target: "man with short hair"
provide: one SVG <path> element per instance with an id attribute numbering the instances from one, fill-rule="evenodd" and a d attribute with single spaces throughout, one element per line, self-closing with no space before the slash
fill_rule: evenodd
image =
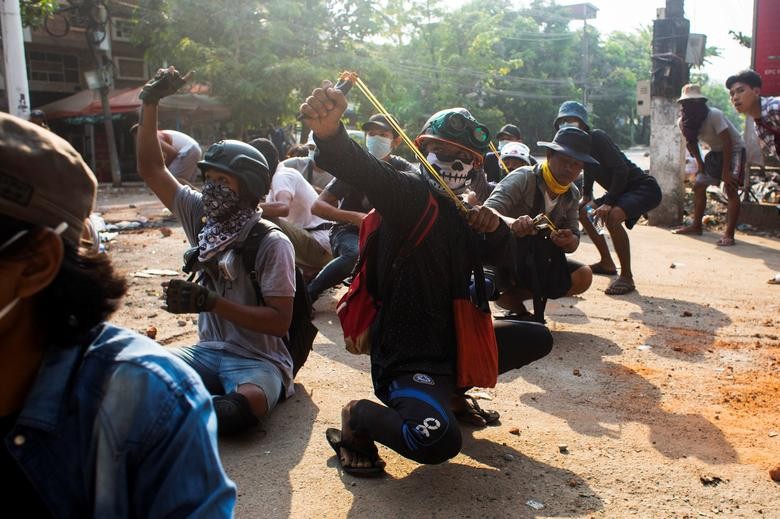
<path id="1" fill-rule="evenodd" d="M 199 283 L 180 280 L 172 280 L 165 289 L 167 311 L 174 313 L 198 313 L 199 341 L 197 345 L 178 349 L 175 353 L 198 372 L 212 393 L 220 434 L 231 434 L 253 427 L 280 402 L 294 393 L 292 360 L 284 340 L 291 323 L 295 285 L 294 254 L 291 243 L 283 233 L 275 229 L 268 231 L 257 248 L 251 270 L 244 260 L 242 246 L 258 226 L 262 225 L 258 204 L 269 190 L 270 178 L 267 160 L 257 149 L 240 141 L 224 140 L 211 145 L 198 165 L 206 179 L 200 193 L 180 183 L 165 166 L 157 133 L 157 107 L 160 99 L 177 91 L 187 80 L 171 67 L 160 71 L 144 87 L 140 95 L 143 104 L 138 139 L 139 174 L 163 203 L 179 220 L 191 245 L 198 247 L 193 255 L 194 271 L 199 273 Z"/>
<path id="2" fill-rule="evenodd" d="M 335 222 L 330 231 L 330 242 L 333 258 L 307 286 L 311 300 L 316 301 L 324 291 L 337 285 L 350 275 L 357 261 L 358 255 L 358 241 L 360 224 L 365 216 L 373 207 L 363 192 L 358 191 L 343 180 L 333 179 L 321 193 L 312 206 L 312 213 L 322 218 Z M 392 151 L 401 143 L 401 137 L 392 127 L 384 114 L 374 114 L 361 126 L 366 135 L 366 148 L 371 155 L 390 164 L 399 171 L 408 171 L 413 169 L 412 165 L 400 156 L 392 155 Z"/>
<path id="3" fill-rule="evenodd" d="M 333 179 L 333 175 L 319 167 L 314 160 L 317 147 L 313 137 L 313 133 L 310 131 L 305 145 L 308 150 L 308 155 L 304 157 L 292 157 L 282 161 L 281 165 L 285 167 L 297 170 L 303 177 L 314 189 L 318 194 L 322 192 L 328 184 Z"/>
<path id="4" fill-rule="evenodd" d="M 261 150 L 265 156 L 270 157 L 271 187 L 264 201 L 259 205 L 264 217 L 276 223 L 292 242 L 295 252 L 297 266 L 301 268 L 307 280 L 313 277 L 332 259 L 331 248 L 328 236 L 332 223 L 312 213 L 312 206 L 317 199 L 317 193 L 297 170 L 278 162 L 278 153 L 273 143 L 267 139 L 255 139 L 249 143 Z"/>
<path id="5" fill-rule="evenodd" d="M 218 452 L 213 404 L 198 375 L 185 363 L 148 338 L 105 321 L 118 308 L 128 286 L 107 255 L 98 251 L 99 238 L 88 222 L 97 190 L 96 178 L 72 146 L 49 131 L 5 113 L 0 113 L 0 352 L 0 468 L 6 512 L 9 516 L 60 517 L 162 518 L 166 517 L 231 518 L 236 497 L 235 486 L 226 476 Z"/>
<path id="6" fill-rule="evenodd" d="M 491 151 L 486 154 L 484 158 L 483 169 L 486 175 L 488 182 L 498 182 L 513 169 L 504 170 L 498 156 Z M 496 136 L 498 140 L 498 148 L 499 154 L 508 143 L 522 143 L 522 137 L 520 129 L 515 124 L 505 124 L 499 131 Z"/>
<path id="7" fill-rule="evenodd" d="M 715 243 L 719 246 L 731 246 L 735 244 L 734 235 L 740 209 L 740 202 L 737 190 L 744 179 L 745 165 L 745 145 L 737 130 L 721 111 L 707 105 L 707 99 L 701 92 L 700 85 L 688 84 L 683 87 L 681 97 L 677 100 L 681 107 L 681 114 L 678 125 L 686 141 L 686 148 L 695 159 L 698 166 L 694 187 L 694 209 L 693 220 L 690 225 L 671 231 L 676 234 L 702 234 L 702 220 L 706 204 L 706 186 L 723 184 L 728 199 L 727 224 L 723 236 Z M 703 161 L 699 147 L 700 141 L 707 145 L 710 149 Z"/>
<path id="8" fill-rule="evenodd" d="M 175 130 L 158 130 L 157 135 L 160 142 L 160 147 L 163 153 L 165 165 L 174 177 L 178 180 L 182 180 L 191 185 L 196 180 L 198 171 L 197 163 L 201 158 L 201 149 L 199 144 L 195 139 L 188 135 Z M 139 124 L 135 124 L 130 128 L 131 135 L 136 135 Z"/>
<path id="9" fill-rule="evenodd" d="M 762 80 L 760 75 L 754 71 L 748 69 L 729 77 L 725 84 L 729 91 L 731 102 L 737 111 L 754 119 L 756 133 L 759 138 L 759 143 L 765 155 L 778 160 L 778 142 L 780 142 L 780 97 L 761 96 Z"/>
<path id="10" fill-rule="evenodd" d="M 557 256 L 558 265 L 566 264 L 570 280 L 570 286 L 560 294 L 568 296 L 582 293 L 590 287 L 592 280 L 591 268 L 567 257 L 564 253 L 572 253 L 578 248 L 580 236 L 578 219 L 579 191 L 573 183 L 582 170 L 584 163 L 592 164 L 597 162 L 589 154 L 589 136 L 582 129 L 564 128 L 557 132 L 552 142 L 539 142 L 538 145 L 547 148 L 547 160 L 534 166 L 527 166 L 514 170 L 499 183 L 484 205 L 496 211 L 506 222 L 515 236 L 522 238 L 536 235 L 537 231 L 533 218 L 544 213 L 558 229 L 548 237 L 559 250 L 550 253 Z M 498 287 L 502 295 L 496 303 L 522 317 L 531 318 L 522 301 L 534 297 L 533 288 L 498 268 Z M 503 148 L 502 153 L 516 143 L 509 143 Z"/>

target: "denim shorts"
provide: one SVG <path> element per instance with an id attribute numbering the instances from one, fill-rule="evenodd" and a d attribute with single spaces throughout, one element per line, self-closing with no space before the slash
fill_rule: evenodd
<path id="1" fill-rule="evenodd" d="M 236 391 L 239 385 L 248 383 L 258 386 L 265 393 L 269 412 L 277 405 L 281 397 L 283 388 L 283 378 L 279 369 L 269 361 L 260 359 L 252 359 L 233 354 L 224 350 L 214 349 L 196 345 L 176 349 L 171 352 L 182 359 L 200 375 L 205 385 L 212 394 L 228 393 Z"/>

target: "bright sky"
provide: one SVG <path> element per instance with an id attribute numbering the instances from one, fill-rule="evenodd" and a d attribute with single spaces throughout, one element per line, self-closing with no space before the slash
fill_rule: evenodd
<path id="1" fill-rule="evenodd" d="M 707 46 L 715 46 L 721 48 L 722 58 L 711 58 L 711 64 L 705 64 L 704 70 L 713 80 L 723 81 L 734 72 L 750 66 L 750 50 L 739 46 L 727 32 L 731 30 L 752 36 L 753 18 L 753 0 L 685 0 L 685 16 L 691 21 L 691 33 L 707 34 Z M 587 0 L 599 9 L 596 18 L 587 22 L 604 34 L 615 31 L 629 31 L 644 25 L 651 25 L 656 16 L 656 9 L 666 5 L 665 0 Z M 569 5 L 581 2 L 575 0 L 558 0 L 558 5 Z M 450 5 L 454 8 L 463 4 L 466 0 L 451 0 Z M 527 6 L 529 2 L 524 0 L 515 0 L 514 5 L 521 7 Z M 572 29 L 578 28 L 582 25 L 581 21 L 572 22 Z"/>
<path id="2" fill-rule="evenodd" d="M 712 63 L 704 66 L 704 71 L 708 73 L 712 79 L 722 81 L 735 72 L 750 66 L 750 50 L 740 46 L 727 32 L 731 30 L 752 36 L 753 18 L 753 0 L 684 0 L 685 17 L 691 21 L 691 33 L 707 34 L 707 45 L 721 48 L 722 58 L 710 58 Z M 590 3 L 599 8 L 596 19 L 588 21 L 603 33 L 619 30 L 630 30 L 646 24 L 651 24 L 656 17 L 656 9 L 666 5 L 665 0 L 590 0 Z M 579 3 L 571 0 L 560 0 L 561 5 Z"/>

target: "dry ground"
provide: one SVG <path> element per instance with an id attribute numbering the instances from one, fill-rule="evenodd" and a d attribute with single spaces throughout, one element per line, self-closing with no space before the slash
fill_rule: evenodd
<path id="1" fill-rule="evenodd" d="M 548 321 L 556 340 L 551 355 L 521 370 L 502 376 L 497 387 L 483 392 L 493 400 L 481 404 L 501 411 L 501 425 L 481 430 L 465 429 L 464 451 L 450 462 L 436 466 L 421 466 L 380 447 L 388 465 L 386 478 L 362 481 L 340 473 L 323 431 L 338 424 L 340 404 L 352 398 L 372 398 L 367 358 L 349 355 L 344 349 L 334 308 L 338 293 L 327 294 L 317 303 L 317 324 L 321 331 L 310 359 L 297 378 L 296 395 L 282 405 L 258 430 L 242 438 L 220 441 L 224 464 L 239 488 L 237 517 L 780 517 L 780 485 L 771 481 L 767 470 L 780 463 L 780 289 L 765 282 L 780 266 L 780 240 L 737 233 L 738 246 L 717 249 L 715 232 L 699 237 L 673 236 L 665 229 L 639 226 L 630 232 L 638 292 L 618 298 L 603 294 L 609 278 L 598 277 L 584 297 L 560 299 L 548 305 Z M 160 222 L 161 206 L 141 187 L 100 193 L 107 221 L 145 217 L 174 231 L 165 238 L 158 227 L 123 233 L 110 246 L 110 255 L 127 276 L 147 268 L 177 269 L 186 243 L 176 222 Z M 130 294 L 112 321 L 140 331 L 156 326 L 158 340 L 168 347 L 196 342 L 195 318 L 170 315 L 160 309 L 161 278 L 131 278 Z M 586 239 L 574 257 L 587 263 L 596 259 L 596 250 Z M 544 506 L 536 510 L 527 503 L 534 501 Z"/>

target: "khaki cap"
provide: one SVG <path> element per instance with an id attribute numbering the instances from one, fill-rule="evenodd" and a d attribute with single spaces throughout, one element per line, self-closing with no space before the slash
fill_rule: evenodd
<path id="1" fill-rule="evenodd" d="M 79 244 L 85 220 L 91 212 L 95 202 L 97 182 L 94 174 L 70 144 L 50 131 L 6 113 L 0 113 L 0 214 L 37 225 L 55 228 L 64 221 L 69 226 L 61 236 L 75 245 Z"/>

